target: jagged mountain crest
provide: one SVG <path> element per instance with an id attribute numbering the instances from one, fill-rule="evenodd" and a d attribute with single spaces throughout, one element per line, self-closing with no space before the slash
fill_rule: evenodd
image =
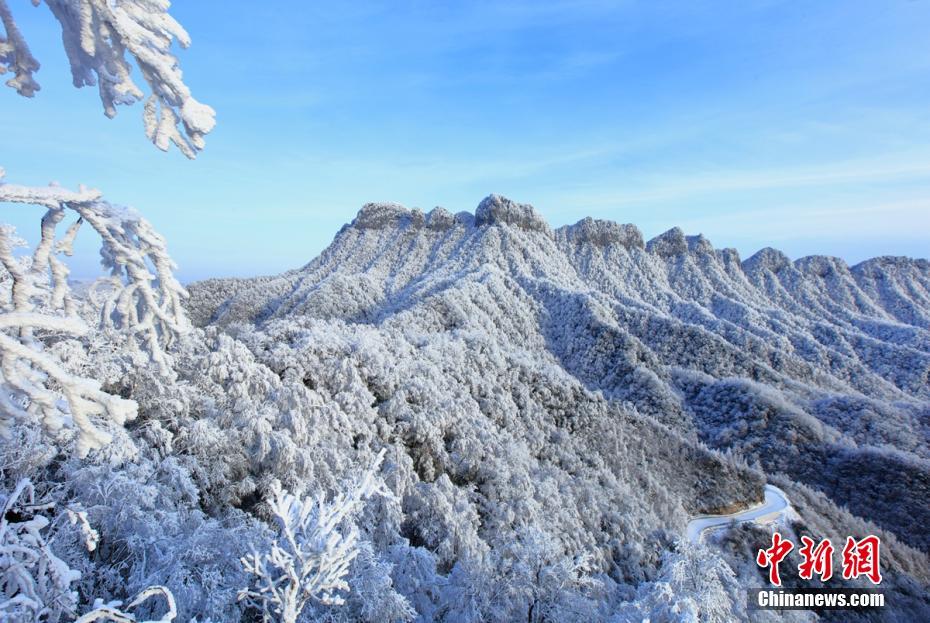
<path id="1" fill-rule="evenodd" d="M 733 249 L 716 250 L 704 236 L 688 236 L 676 227 L 646 242 L 636 226 L 589 219 L 553 230 L 533 208 L 493 194 L 480 203 L 474 215 L 437 208 L 427 213 L 394 204 L 368 203 L 320 256 L 301 269 L 278 277 L 203 284 L 198 292 L 235 285 L 219 307 L 209 312 L 220 324 L 245 320 L 262 322 L 298 314 L 377 323 L 469 284 L 499 284 L 499 293 L 513 292 L 533 303 L 518 303 L 538 315 L 572 297 L 580 297 L 601 321 L 648 344 L 650 349 L 669 349 L 657 335 L 688 335 L 687 344 L 713 344 L 725 372 L 816 383 L 834 391 L 850 391 L 893 400 L 927 398 L 930 332 L 930 264 L 925 260 L 877 257 L 850 268 L 839 258 L 812 256 L 793 261 L 769 247 L 742 261 Z M 700 356 L 688 347 L 664 354 L 661 365 L 695 365 Z"/>
<path id="2" fill-rule="evenodd" d="M 318 258 L 303 268 L 280 277 L 232 282 L 236 293 L 224 298 L 224 282 L 207 283 L 196 290 L 203 293 L 218 287 L 223 304 L 206 313 L 222 324 L 244 320 L 264 322 L 297 314 L 370 323 L 390 322 L 396 314 L 419 307 L 457 309 L 449 300 L 468 283 L 496 292 L 497 302 L 472 300 L 458 307 L 456 324 L 436 320 L 434 326 L 469 326 L 469 307 L 483 306 L 481 331 L 507 327 L 508 337 L 518 335 L 529 324 L 553 326 L 544 316 L 559 316 L 566 300 L 580 300 L 603 325 L 662 354 L 654 372 L 663 366 L 697 367 L 701 371 L 764 379 L 781 385 L 814 383 L 823 389 L 891 400 L 924 400 L 929 394 L 927 379 L 930 362 L 927 314 L 930 266 L 925 260 L 878 258 L 850 268 L 840 259 L 815 255 L 792 262 L 783 253 L 766 247 L 741 263 L 734 249 L 715 250 L 704 236 L 687 236 L 676 227 L 645 243 L 638 228 L 589 218 L 553 231 L 532 207 L 493 194 L 482 201 L 474 215 L 435 209 L 427 213 L 393 204 L 367 204 Z M 533 319 L 514 329 L 511 319 L 490 309 L 506 310 L 509 305 L 532 311 Z M 534 325 L 534 343 L 545 343 L 550 336 Z M 685 340 L 676 348 L 668 342 L 672 334 Z"/>
<path id="3" fill-rule="evenodd" d="M 286 277 L 293 281 L 312 275 L 311 281 L 318 283 L 334 272 L 357 274 L 391 273 L 383 286 L 390 292 L 420 275 L 432 274 L 439 265 L 447 265 L 446 273 L 495 264 L 505 271 L 523 271 L 556 279 L 583 282 L 605 269 L 622 272 L 609 294 L 616 294 L 621 281 L 626 295 L 642 303 L 668 306 L 676 299 L 698 299 L 704 307 L 721 295 L 755 304 L 785 309 L 793 314 L 808 314 L 811 308 L 834 315 L 854 313 L 926 329 L 930 324 L 926 308 L 930 301 L 930 263 L 906 258 L 875 258 L 850 268 L 841 259 L 813 255 L 793 262 L 782 253 L 766 247 L 742 262 L 734 249 L 716 250 L 704 236 L 687 236 L 676 227 L 646 242 L 637 227 L 587 218 L 554 231 L 532 207 L 493 194 L 482 201 L 474 215 L 465 212 L 454 215 L 439 207 L 427 213 L 390 203 L 366 204 L 354 220 L 338 233 L 332 245 L 310 264 Z"/>
<path id="4" fill-rule="evenodd" d="M 532 207 L 492 194 L 471 215 L 437 208 L 427 212 L 387 203 L 367 204 L 320 255 L 303 267 L 275 277 L 201 282 L 192 286 L 191 312 L 197 322 L 247 334 L 257 357 L 283 377 L 297 373 L 317 387 L 318 367 L 336 358 L 376 396 L 360 408 L 379 430 L 394 430 L 407 448 L 422 484 L 441 486 L 511 510 L 530 502 L 522 498 L 496 498 L 511 467 L 507 457 L 473 447 L 463 456 L 455 440 L 479 437 L 490 448 L 520 448 L 531 456 L 519 470 L 574 474 L 565 462 L 550 463 L 550 442 L 577 460 L 594 452 L 608 499 L 627 499 L 630 514 L 619 517 L 608 503 L 598 528 L 581 528 L 569 518 L 556 529 L 570 534 L 579 529 L 601 548 L 626 529 L 636 533 L 682 523 L 687 513 L 749 505 L 761 496 L 760 476 L 741 461 L 816 491 L 922 551 L 930 546 L 930 367 L 930 262 L 905 258 L 876 258 L 851 267 L 837 257 L 813 256 L 794 260 L 768 247 L 743 260 L 734 249 L 717 249 L 704 237 L 673 228 L 647 242 L 636 226 L 588 218 L 553 230 Z M 666 510 L 654 515 L 636 508 L 629 478 L 643 487 L 635 496 L 660 496 Z M 848 483 L 860 465 L 869 467 L 856 488 Z M 490 525 L 478 522 L 481 537 L 494 541 Z M 604 452 L 604 443 L 623 449 L 623 457 Z M 550 508 L 538 490 L 530 503 Z M 565 503 L 584 505 L 581 491 Z"/>
<path id="5" fill-rule="evenodd" d="M 715 250 L 703 236 L 687 236 L 676 227 L 645 243 L 637 227 L 589 218 L 553 231 L 533 208 L 492 194 L 480 203 L 475 215 L 464 213 L 453 215 L 440 207 L 426 213 L 394 204 L 366 204 L 355 219 L 338 233 L 332 245 L 306 267 L 277 278 L 235 281 L 238 293 L 215 312 L 222 323 L 239 319 L 260 320 L 285 316 L 299 310 L 309 291 L 332 291 L 333 297 L 317 296 L 317 303 L 336 298 L 374 318 L 383 302 L 399 293 L 425 295 L 472 272 L 496 269 L 516 279 L 548 279 L 569 290 L 604 294 L 627 305 L 668 313 L 691 324 L 730 325 L 769 340 L 782 336 L 803 318 L 803 325 L 826 321 L 869 341 L 878 332 L 902 348 L 915 337 L 926 343 L 930 317 L 930 263 L 904 258 L 877 258 L 850 268 L 840 259 L 814 255 L 792 262 L 781 252 L 766 247 L 741 263 L 734 249 Z"/>

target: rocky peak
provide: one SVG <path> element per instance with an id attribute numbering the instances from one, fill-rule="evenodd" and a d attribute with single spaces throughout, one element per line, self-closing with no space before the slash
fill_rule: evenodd
<path id="1" fill-rule="evenodd" d="M 486 225 L 506 224 L 529 231 L 539 231 L 551 236 L 552 232 L 548 224 L 535 210 L 531 205 L 517 203 L 500 195 L 492 194 L 480 202 L 475 214 L 475 225 L 479 227 Z"/>
<path id="2" fill-rule="evenodd" d="M 769 246 L 760 250 L 742 263 L 744 271 L 751 274 L 762 271 L 768 271 L 773 273 L 777 273 L 791 266 L 792 266 L 791 260 L 782 252 Z"/>
<path id="3" fill-rule="evenodd" d="M 447 210 L 441 207 L 436 207 L 426 215 L 426 224 L 429 229 L 442 231 L 450 229 L 456 224 L 456 217 Z"/>
<path id="4" fill-rule="evenodd" d="M 384 229 L 393 227 L 422 226 L 425 222 L 425 217 L 419 209 L 409 209 L 400 204 L 388 202 L 383 203 L 368 203 L 363 206 L 352 223 L 357 229 Z"/>
<path id="5" fill-rule="evenodd" d="M 672 257 L 687 253 L 688 249 L 688 242 L 683 231 L 677 226 L 650 240 L 646 246 L 647 251 L 664 258 Z"/>
<path id="6" fill-rule="evenodd" d="M 715 250 L 711 242 L 706 237 L 701 234 L 693 236 L 687 236 L 686 239 L 689 251 L 694 254 L 699 255 L 706 255 L 715 256 Z"/>
<path id="7" fill-rule="evenodd" d="M 567 226 L 559 229 L 559 235 L 564 235 L 567 239 L 577 243 L 586 243 L 601 247 L 620 246 L 627 248 L 636 248 L 643 249 L 645 245 L 641 231 L 632 224 L 619 224 L 614 221 L 594 219 L 590 217 L 586 217 L 573 225 Z"/>
<path id="8" fill-rule="evenodd" d="M 825 277 L 832 274 L 849 274 L 849 268 L 845 261 L 836 257 L 820 255 L 813 255 L 801 258 L 794 262 L 795 267 L 802 272 L 808 275 L 820 277 Z"/>

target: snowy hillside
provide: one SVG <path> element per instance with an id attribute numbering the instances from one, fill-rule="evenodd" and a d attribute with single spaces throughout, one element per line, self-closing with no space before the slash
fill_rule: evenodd
<path id="1" fill-rule="evenodd" d="M 793 262 L 775 249 L 764 249 L 743 262 L 733 249 L 715 249 L 708 240 L 673 229 L 645 243 L 637 227 L 589 219 L 553 231 L 532 207 L 491 195 L 472 214 L 410 210 L 395 204 L 367 204 L 324 252 L 304 268 L 270 278 L 207 281 L 193 285 L 189 305 L 194 322 L 230 333 L 286 384 L 300 384 L 346 414 L 340 430 L 325 431 L 327 452 L 351 454 L 353 447 L 389 445 L 397 451 L 402 469 L 400 535 L 434 554 L 440 572 L 506 549 L 528 528 L 545 532 L 566 552 L 592 551 L 595 566 L 618 582 L 634 586 L 655 574 L 662 556 L 693 514 L 720 512 L 760 501 L 766 478 L 805 501 L 798 508 L 809 525 L 845 534 L 861 518 L 883 528 L 904 574 L 926 583 L 930 542 L 930 263 L 926 261 L 884 256 L 850 267 L 838 258 L 815 256 Z"/>
<path id="2" fill-rule="evenodd" d="M 294 317 L 350 323 L 356 331 L 374 331 L 382 339 L 441 337 L 454 343 L 474 334 L 568 376 L 588 390 L 654 418 L 684 436 L 721 449 L 731 448 L 769 470 L 783 471 L 850 504 L 851 509 L 894 530 L 914 545 L 930 546 L 930 507 L 923 502 L 930 486 L 930 262 L 881 257 L 850 268 L 839 258 L 812 256 L 793 263 L 777 250 L 765 249 L 743 262 L 733 249 L 715 250 L 706 239 L 673 229 L 645 244 L 636 227 L 588 219 L 553 232 L 532 208 L 493 195 L 482 202 L 475 214 L 452 215 L 439 208 L 427 214 L 393 205 L 367 205 L 326 251 L 304 269 L 276 278 L 237 282 L 207 282 L 193 288 L 196 316 L 224 325 L 245 321 L 258 324 L 271 336 Z M 838 476 L 863 461 L 898 477 L 879 480 L 896 493 L 886 497 Z M 911 499 L 901 516 L 889 515 L 882 498 Z"/>
<path id="3" fill-rule="evenodd" d="M 707 220 L 735 200 L 783 220 L 782 229 L 812 220 L 791 205 L 818 204 L 815 230 L 837 238 L 913 244 L 924 225 L 926 166 L 920 166 L 922 98 L 913 60 L 926 30 L 919 7 L 801 11 L 791 3 L 651 7 L 651 3 L 450 3 L 446 6 L 277 3 L 189 3 L 180 13 L 202 37 L 203 56 L 182 72 L 177 52 L 193 43 L 166 0 L 45 0 L 51 30 L 29 12 L 0 0 L 0 75 L 22 97 L 40 96 L 39 69 L 97 91 L 106 118 L 138 102 L 147 141 L 195 159 L 215 125 L 215 109 L 195 98 L 188 77 L 233 119 L 206 165 L 184 172 L 167 161 L 151 162 L 113 130 L 75 121 L 82 100 L 11 110 L 3 136 L 21 161 L 17 179 L 84 179 L 127 189 L 173 230 L 172 243 L 195 252 L 172 260 L 168 242 L 138 210 L 111 202 L 96 188 L 28 185 L 0 176 L 0 243 L 0 623 L 433 623 L 705 623 L 807 621 L 930 622 L 930 260 L 882 256 L 851 267 L 836 257 L 790 258 L 769 247 L 748 258 L 675 228 L 647 242 L 634 225 L 587 219 L 554 230 L 532 207 L 491 194 L 471 214 L 368 203 L 315 260 L 278 276 L 209 280 L 183 287 L 175 259 L 197 272 L 237 251 L 248 275 L 268 249 L 291 259 L 311 242 L 275 228 L 289 210 L 239 218 L 270 197 L 286 208 L 291 196 L 309 197 L 304 222 L 328 202 L 325 190 L 411 188 L 450 188 L 519 176 L 526 187 L 592 189 L 619 171 L 649 209 L 681 203 Z M 752 589 L 774 586 L 881 597 L 884 605 L 859 609 L 757 610 Z M 97 246 L 102 274 L 82 282 L 71 272 L 86 243 Z M 517 139 L 486 157 L 504 127 Z M 228 248 L 204 245 L 200 222 Z M 313 175 L 290 174 L 313 162 Z"/>
<path id="4" fill-rule="evenodd" d="M 777 487 L 784 512 L 771 512 L 784 533 L 843 542 L 848 535 L 879 534 L 887 607 L 876 613 L 841 612 L 834 620 L 930 620 L 930 263 L 883 257 L 851 268 L 834 258 L 789 259 L 769 248 L 746 260 L 674 229 L 646 243 L 636 227 L 588 219 L 554 231 L 532 208 L 491 195 L 472 214 L 368 204 L 316 260 L 278 277 L 204 281 L 185 290 L 172 279 L 165 243 L 135 214 L 111 209 L 94 197 L 65 207 L 109 216 L 98 231 L 144 233 L 159 276 L 111 235 L 113 277 L 85 288 L 65 289 L 66 271 L 43 272 L 41 262 L 60 268 L 49 237 L 31 257 L 13 258 L 13 229 L 1 229 L 4 363 L 0 447 L 0 534 L 0 619 L 66 621 L 123 606 L 138 620 L 505 622 L 814 620 L 814 612 L 747 611 L 746 590 L 768 581 L 754 558 L 771 540 L 770 527 L 738 519 Z M 809 586 L 790 565 L 782 565 L 784 584 Z M 696 517 L 722 528 L 695 539 Z M 835 576 L 829 586 L 864 586 Z M 22 188 L 6 185 L 14 201 Z M 100 404 L 119 407 L 116 418 Z"/>

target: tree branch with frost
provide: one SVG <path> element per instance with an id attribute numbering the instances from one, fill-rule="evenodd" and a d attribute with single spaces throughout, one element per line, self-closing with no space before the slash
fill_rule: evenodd
<path id="1" fill-rule="evenodd" d="M 242 558 L 243 567 L 253 578 L 251 587 L 241 590 L 238 598 L 261 610 L 265 622 L 276 621 L 294 623 L 307 604 L 313 601 L 328 605 L 342 605 L 345 599 L 339 594 L 350 590 L 345 578 L 352 562 L 358 554 L 358 529 L 350 521 L 362 509 L 364 501 L 374 495 L 392 495 L 376 473 L 386 452 L 382 450 L 368 470 L 344 492 L 326 502 L 321 495 L 314 499 L 298 497 L 283 491 L 276 481 L 272 486 L 269 507 L 278 525 L 278 536 L 267 552 L 254 552 Z"/>
<path id="2" fill-rule="evenodd" d="M 163 586 L 152 586 L 139 593 L 123 610 L 121 601 L 115 601 L 104 604 L 98 599 L 94 605 L 94 609 L 78 618 L 74 623 L 91 623 L 95 621 L 109 621 L 117 623 L 171 623 L 177 616 L 177 609 L 174 597 L 170 590 Z M 149 599 L 160 595 L 166 600 L 167 610 L 159 619 L 141 621 L 134 615 L 128 612 Z"/>
<path id="3" fill-rule="evenodd" d="M 87 222 L 101 237 L 101 261 L 110 274 L 106 280 L 107 290 L 100 301 L 101 325 L 123 335 L 128 347 L 145 352 L 164 375 L 172 374 L 166 347 L 191 326 L 180 302 L 188 294 L 172 274 L 175 266 L 168 254 L 164 239 L 137 212 L 104 202 L 99 192 L 81 187 L 77 192 L 56 187 L 36 188 L 3 183 L 0 168 L 0 203 L 31 204 L 47 208 L 41 222 L 40 239 L 30 258 L 16 257 L 14 250 L 21 245 L 10 226 L 0 225 L 0 264 L 11 284 L 0 293 L 0 369 L 3 373 L 0 383 L 0 430 L 14 418 L 37 419 L 52 433 L 70 424 L 78 429 L 77 450 L 80 456 L 109 442 L 111 436 L 95 424 L 102 418 L 121 426 L 136 415 L 137 403 L 104 392 L 98 382 L 70 374 L 59 363 L 42 351 L 41 343 L 33 337 L 36 330 L 80 337 L 89 329 L 77 314 L 67 279 L 69 270 L 59 255 L 71 255 L 73 243 L 81 224 Z M 68 212 L 79 218 L 57 239 L 57 228 Z"/>
<path id="4" fill-rule="evenodd" d="M 78 528 L 88 552 L 95 550 L 99 540 L 99 534 L 89 524 L 86 513 L 80 506 L 67 508 L 53 520 L 48 518 L 55 508 L 55 503 L 36 499 L 35 488 L 30 480 L 22 479 L 10 494 L 0 489 L 0 620 L 54 622 L 74 618 L 79 596 L 72 586 L 80 577 L 80 572 L 72 569 L 51 550 L 50 545 L 55 539 L 55 527 L 61 519 L 66 519 Z M 170 590 L 162 586 L 152 586 L 139 593 L 124 611 L 119 601 L 103 604 L 101 600 L 96 600 L 92 611 L 76 619 L 81 623 L 96 621 L 112 621 L 122 623 L 141 623 L 135 616 L 127 612 L 149 599 L 158 596 L 164 597 L 168 609 L 161 618 L 144 623 L 170 623 L 178 616 L 175 601 Z"/>
<path id="5" fill-rule="evenodd" d="M 37 500 L 32 482 L 25 479 L 20 481 L 10 494 L 0 490 L 0 619 L 58 621 L 65 617 L 73 617 L 77 602 L 77 593 L 70 587 L 80 576 L 79 572 L 71 569 L 50 550 L 46 534 L 51 523 L 45 514 L 54 508 L 54 504 Z"/>
<path id="6" fill-rule="evenodd" d="M 29 48 L 14 20 L 5 0 L 0 0 L 0 22 L 3 28 L 3 32 L 0 36 L 0 75 L 10 72 L 14 74 L 13 78 L 6 81 L 6 85 L 14 89 L 21 95 L 31 98 L 40 87 L 34 78 L 34 74 L 40 66 L 37 60 L 33 57 Z"/>
<path id="7" fill-rule="evenodd" d="M 197 101 L 185 83 L 177 59 L 170 50 L 175 40 L 183 48 L 189 47 L 192 40 L 184 28 L 168 14 L 169 0 L 43 0 L 61 25 L 63 44 L 71 66 L 73 83 L 76 87 L 97 86 L 106 116 L 115 117 L 117 105 L 130 105 L 145 99 L 143 114 L 146 136 L 163 152 L 173 143 L 190 159 L 206 145 L 204 138 L 215 126 L 215 113 L 212 108 Z M 0 40 L 0 72 L 13 71 L 15 76 L 6 83 L 23 96 L 31 97 L 40 88 L 33 76 L 39 68 L 17 26 L 5 0 L 0 0 L 0 15 L 5 33 Z M 151 92 L 147 98 L 131 76 L 133 60 Z M 41 0 L 32 0 L 37 7 Z"/>

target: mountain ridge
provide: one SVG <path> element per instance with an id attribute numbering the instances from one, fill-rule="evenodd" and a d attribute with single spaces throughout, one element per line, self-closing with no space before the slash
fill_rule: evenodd
<path id="1" fill-rule="evenodd" d="M 409 547 L 425 551 L 453 584 L 475 560 L 493 560 L 503 574 L 511 563 L 510 548 L 531 530 L 547 535 L 566 556 L 589 552 L 595 569 L 616 581 L 621 601 L 633 599 L 629 586 L 646 596 L 663 594 L 657 579 L 682 552 L 680 542 L 691 516 L 738 511 L 761 501 L 766 482 L 783 489 L 798 513 L 781 530 L 837 539 L 868 533 L 880 534 L 887 559 L 887 585 L 904 612 L 926 612 L 930 605 L 921 595 L 930 578 L 930 333 L 930 262 L 881 256 L 850 267 L 837 257 L 813 256 L 792 261 L 780 251 L 766 247 L 743 261 L 735 249 L 717 249 L 704 237 L 673 228 L 647 242 L 636 226 L 592 219 L 552 229 L 531 206 L 491 194 L 474 213 L 408 209 L 397 204 L 368 203 L 321 254 L 302 267 L 273 277 L 200 282 L 190 286 L 189 312 L 208 335 L 225 334 L 240 342 L 271 376 L 340 414 L 336 428 L 318 427 L 318 451 L 346 458 L 365 448 L 387 447 L 398 467 L 399 532 Z M 710 556 L 720 556 L 744 586 L 759 582 L 754 553 L 771 541 L 766 531 L 746 525 L 727 531 Z M 635 599 L 630 621 L 644 618 Z"/>
<path id="2" fill-rule="evenodd" d="M 894 531 L 914 546 L 930 545 L 930 511 L 920 498 L 930 490 L 930 261 L 899 257 L 877 257 L 851 267 L 838 257 L 810 256 L 791 261 L 784 253 L 766 247 L 743 261 L 734 249 L 717 249 L 702 235 L 690 236 L 675 227 L 646 242 L 636 226 L 588 218 L 554 229 L 530 206 L 490 194 L 473 213 L 453 214 L 439 207 L 426 213 L 387 202 L 366 204 L 326 250 L 305 266 L 276 277 L 194 283 L 190 308 L 197 324 L 230 327 L 243 323 L 259 327 L 303 317 L 433 335 L 470 330 L 554 364 L 608 401 L 628 405 L 684 435 L 722 451 L 737 451 L 771 471 L 784 472 L 850 506 L 853 511 Z M 815 465 L 847 470 L 866 454 L 878 470 L 907 476 L 889 480 L 889 494 L 906 500 L 907 512 L 888 513 L 883 499 L 852 490 L 847 501 L 836 492 L 848 488 Z"/>
<path id="3" fill-rule="evenodd" d="M 851 280 L 858 291 L 852 294 L 866 308 L 878 306 L 879 313 L 890 313 L 881 305 L 890 297 L 900 300 L 908 309 L 897 309 L 890 315 L 894 320 L 926 328 L 930 327 L 930 317 L 925 310 L 915 310 L 905 296 L 901 296 L 901 279 L 916 282 L 921 286 L 920 299 L 925 307 L 930 300 L 930 263 L 927 259 L 902 256 L 877 256 L 850 266 L 842 258 L 824 255 L 810 255 L 793 260 L 777 249 L 765 247 L 744 260 L 733 248 L 716 248 L 701 234 L 689 236 L 676 226 L 646 241 L 636 225 L 586 217 L 574 224 L 553 228 L 529 204 L 520 204 L 493 193 L 483 200 L 474 213 L 462 212 L 454 214 L 440 207 L 427 212 L 393 203 L 369 203 L 362 207 L 355 218 L 340 229 L 334 241 L 318 258 L 323 258 L 347 231 L 392 231 L 408 235 L 421 229 L 439 234 L 459 228 L 464 232 L 490 227 L 509 227 L 526 232 L 536 232 L 556 241 L 561 251 L 566 252 L 572 245 L 587 244 L 603 248 L 617 246 L 631 252 L 639 251 L 668 260 L 685 255 L 704 262 L 719 263 L 730 277 L 736 279 L 747 278 L 758 287 L 778 288 L 782 280 L 793 281 L 839 279 Z M 243 285 L 271 280 L 276 277 L 244 278 L 207 280 L 198 283 L 220 284 L 225 282 Z M 311 269 L 315 260 L 306 265 L 284 274 L 292 274 Z"/>

